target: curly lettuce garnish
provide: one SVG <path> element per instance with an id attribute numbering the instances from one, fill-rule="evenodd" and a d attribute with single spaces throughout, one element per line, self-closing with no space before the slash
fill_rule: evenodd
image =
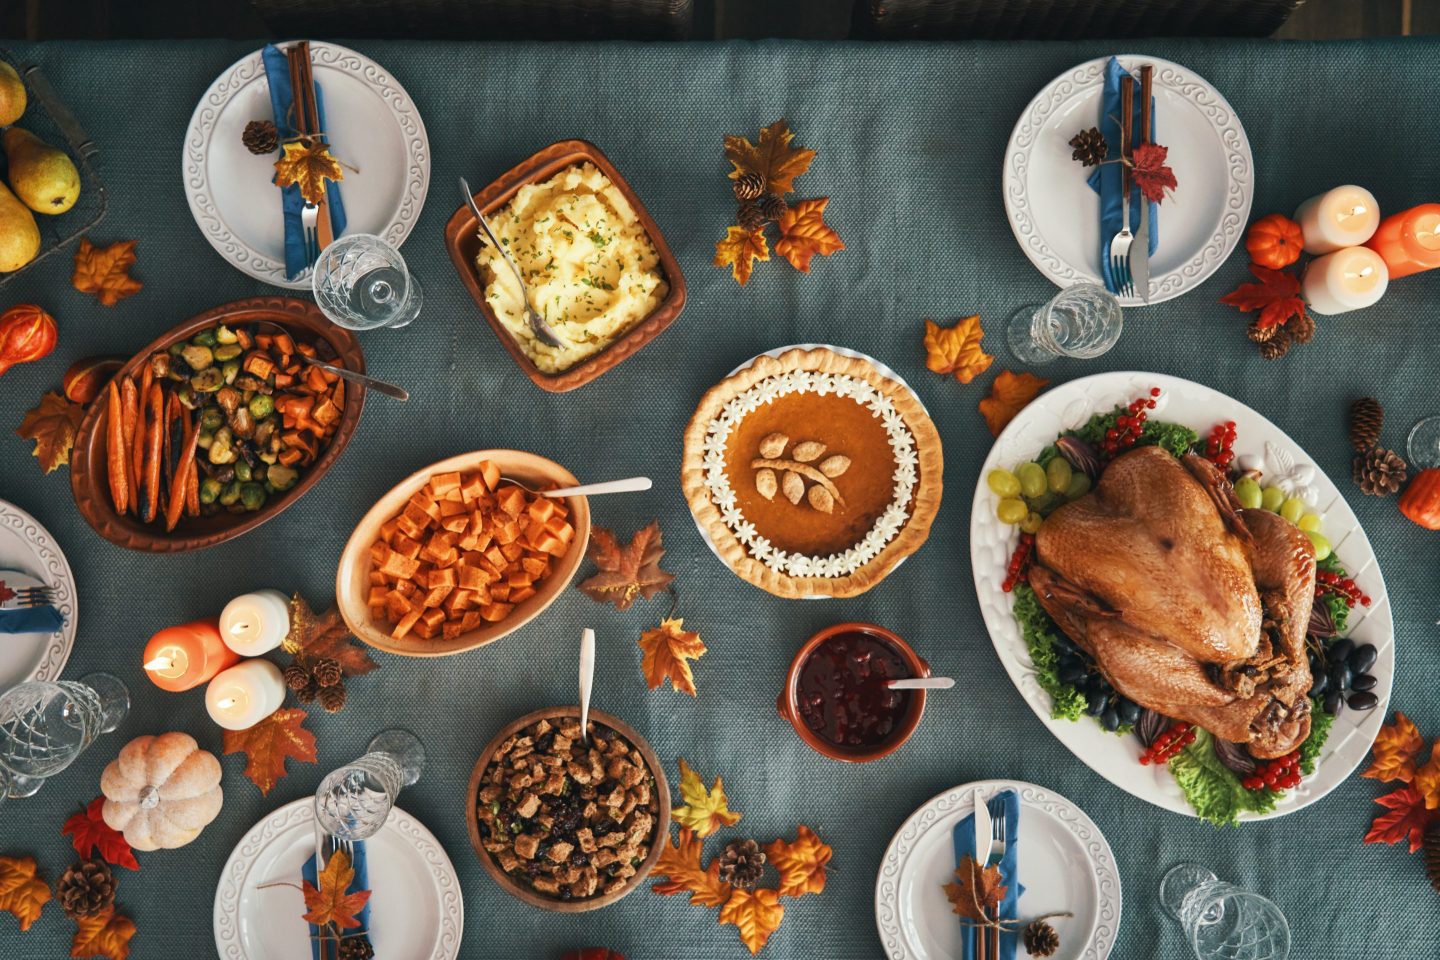
<path id="1" fill-rule="evenodd" d="M 1198 817 L 1217 826 L 1235 825 L 1242 812 L 1267 813 L 1275 808 L 1278 795 L 1267 790 L 1251 791 L 1243 787 L 1238 776 L 1223 764 L 1214 751 L 1212 735 L 1197 726 L 1195 740 L 1170 761 L 1169 769 Z"/>
<path id="2" fill-rule="evenodd" d="M 1015 586 L 1013 594 L 1015 598 L 1014 614 L 1022 629 L 1023 637 L 1041 687 L 1052 699 L 1052 718 L 1076 721 L 1084 714 L 1086 703 L 1084 695 L 1072 685 L 1060 680 L 1057 672 L 1058 658 L 1055 648 L 1054 623 L 1040 606 L 1032 588 L 1024 584 Z"/>

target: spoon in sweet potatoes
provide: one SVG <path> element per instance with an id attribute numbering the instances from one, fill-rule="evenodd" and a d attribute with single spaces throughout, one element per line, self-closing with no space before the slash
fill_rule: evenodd
<path id="1" fill-rule="evenodd" d="M 534 495 L 555 498 L 644 491 L 652 488 L 652 480 L 647 477 L 635 477 L 548 490 L 537 489 L 513 477 L 503 476 L 501 482 L 515 485 Z"/>

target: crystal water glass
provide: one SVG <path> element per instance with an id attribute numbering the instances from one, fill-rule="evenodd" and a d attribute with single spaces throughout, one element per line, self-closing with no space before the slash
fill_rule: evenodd
<path id="1" fill-rule="evenodd" d="M 423 769 L 424 752 L 419 740 L 407 731 L 389 730 L 377 735 L 370 743 L 364 756 L 333 771 L 324 778 L 316 793 L 314 807 L 317 822 L 326 833 L 340 840 L 353 842 L 366 839 L 377 833 L 384 825 L 401 789 L 417 782 Z"/>
<path id="2" fill-rule="evenodd" d="M 1121 335 L 1123 322 L 1119 300 L 1102 286 L 1088 282 L 1064 288 L 1048 303 L 1023 307 L 1013 314 L 1007 324 L 1007 343 L 1012 354 L 1023 363 L 1034 365 L 1048 363 L 1062 356 L 1074 359 L 1093 359 L 1113 348 Z"/>
<path id="3" fill-rule="evenodd" d="M 1163 908 L 1180 923 L 1198 960 L 1288 960 L 1291 942 L 1288 922 L 1276 904 L 1264 897 L 1218 880 L 1214 873 L 1196 863 L 1182 863 L 1168 871 L 1160 884 L 1160 899 Z"/>
<path id="4" fill-rule="evenodd" d="M 382 327 L 401 328 L 413 321 L 421 309 L 423 298 L 421 286 L 408 269 L 398 249 L 379 236 L 368 234 L 347 234 L 333 242 L 322 251 L 312 273 L 312 288 L 317 303 L 328 318 L 339 326 L 353 330 L 367 330 Z"/>
<path id="5" fill-rule="evenodd" d="M 1440 416 L 1429 416 L 1414 424 L 1407 438 L 1407 457 L 1411 465 L 1418 470 L 1440 467 Z"/>
<path id="6" fill-rule="evenodd" d="M 46 778 L 56 775 L 72 764 L 101 734 L 113 731 L 127 715 L 130 703 L 128 689 L 117 677 L 97 672 L 78 681 L 39 681 L 23 683 L 0 695 L 0 763 L 8 783 L 5 795 L 11 798 L 29 797 L 38 791 Z"/>

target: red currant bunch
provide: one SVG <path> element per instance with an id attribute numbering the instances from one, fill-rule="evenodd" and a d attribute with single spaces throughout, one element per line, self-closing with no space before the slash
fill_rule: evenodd
<path id="1" fill-rule="evenodd" d="M 1344 596 L 1347 607 L 1352 608 L 1358 603 L 1368 608 L 1372 602 L 1371 597 L 1363 593 L 1352 577 L 1343 577 L 1331 571 L 1319 570 L 1316 575 L 1316 598 L 1332 593 Z"/>
<path id="2" fill-rule="evenodd" d="M 1242 786 L 1248 790 L 1277 792 L 1297 786 L 1301 780 L 1299 751 L 1293 751 L 1289 754 L 1260 765 L 1252 775 L 1242 780 Z"/>
<path id="3" fill-rule="evenodd" d="M 1227 470 L 1234 457 L 1233 444 L 1236 438 L 1236 425 L 1234 421 L 1227 421 L 1221 424 L 1216 424 L 1207 442 L 1206 458 L 1223 470 Z"/>
<path id="4" fill-rule="evenodd" d="M 1007 571 L 1007 575 L 1002 585 L 1002 590 L 1007 593 L 1011 592 L 1017 584 L 1028 582 L 1028 572 L 1034 545 L 1034 535 L 1026 533 L 1021 533 L 1017 547 L 1012 556 Z"/>
<path id="5" fill-rule="evenodd" d="M 1162 391 L 1157 387 L 1152 387 L 1148 396 L 1142 396 L 1135 399 L 1127 406 L 1127 412 L 1117 417 L 1115 426 L 1107 429 L 1101 445 L 1102 452 L 1111 459 L 1121 451 L 1134 446 L 1141 436 L 1148 415 L 1146 411 L 1155 409 Z"/>
<path id="6" fill-rule="evenodd" d="M 1165 764 L 1196 739 L 1196 731 L 1192 724 L 1179 722 L 1165 730 L 1140 757 L 1140 765 Z"/>

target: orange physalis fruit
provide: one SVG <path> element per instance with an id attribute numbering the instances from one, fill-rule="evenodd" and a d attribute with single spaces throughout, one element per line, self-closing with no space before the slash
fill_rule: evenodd
<path id="1" fill-rule="evenodd" d="M 984 334 L 978 314 L 963 319 L 951 328 L 944 328 L 929 320 L 925 320 L 924 346 L 926 351 L 926 367 L 933 372 L 943 375 L 952 375 L 963 384 L 967 384 L 990 367 L 994 360 L 993 356 L 982 352 L 981 343 Z"/>
<path id="2" fill-rule="evenodd" d="M 979 401 L 979 408 L 993 435 L 998 437 L 1006 425 L 1049 384 L 1048 380 L 1026 372 L 1018 373 L 1003 369 L 992 384 L 990 395 Z"/>

